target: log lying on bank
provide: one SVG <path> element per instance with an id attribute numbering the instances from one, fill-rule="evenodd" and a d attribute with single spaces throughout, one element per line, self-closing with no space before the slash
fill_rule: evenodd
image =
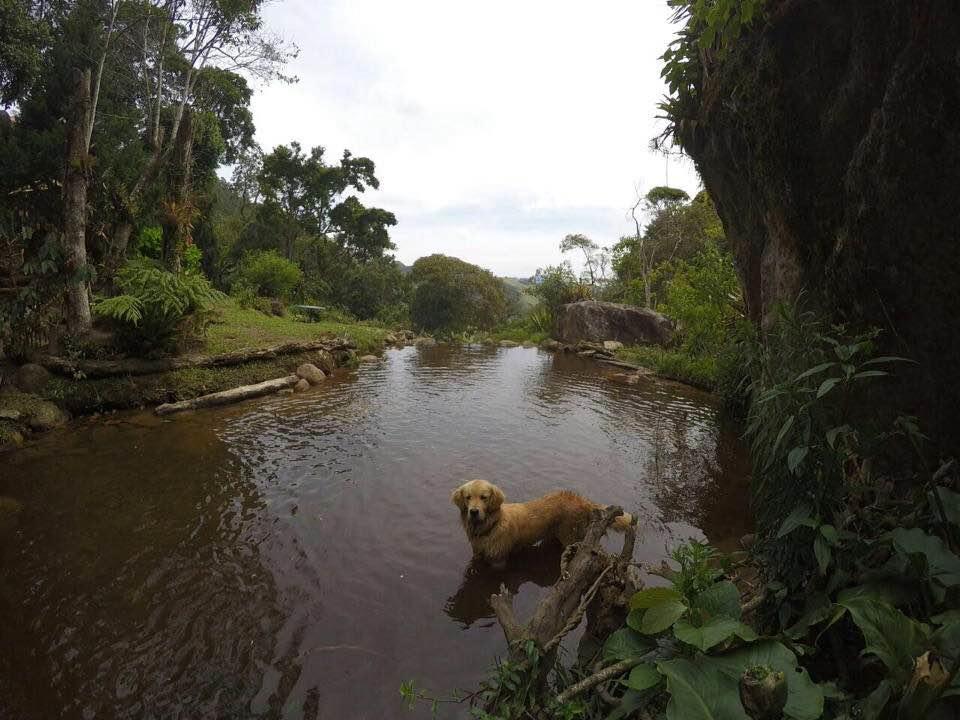
<path id="1" fill-rule="evenodd" d="M 288 343 L 262 348 L 245 349 L 216 355 L 188 355 L 177 357 L 154 359 L 129 358 L 114 360 L 75 360 L 46 354 L 40 358 L 40 364 L 52 372 L 68 377 L 73 377 L 79 372 L 88 378 L 99 378 L 130 375 L 147 375 L 194 367 L 222 367 L 238 365 L 253 361 L 274 359 L 279 356 L 321 350 L 332 352 L 354 349 L 354 344 L 345 338 L 330 339 Z"/>
<path id="2" fill-rule="evenodd" d="M 201 396 L 193 399 L 174 403 L 163 404 L 154 409 L 155 414 L 162 416 L 189 410 L 205 408 L 235 403 L 242 400 L 274 393 L 285 388 L 293 387 L 301 378 L 294 374 L 285 377 L 268 380 L 257 384 L 242 386 L 224 391 Z"/>

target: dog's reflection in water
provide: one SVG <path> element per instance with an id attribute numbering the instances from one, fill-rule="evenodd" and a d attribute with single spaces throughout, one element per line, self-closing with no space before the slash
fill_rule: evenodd
<path id="1" fill-rule="evenodd" d="M 444 612 L 467 628 L 478 620 L 495 617 L 489 602 L 490 596 L 499 592 L 502 583 L 514 594 L 524 583 L 532 582 L 541 587 L 551 586 L 558 580 L 563 547 L 558 541 L 542 542 L 535 546 L 518 549 L 510 555 L 504 568 L 496 568 L 485 560 L 474 557 L 466 567 L 462 583 L 456 593 L 447 600 Z"/>

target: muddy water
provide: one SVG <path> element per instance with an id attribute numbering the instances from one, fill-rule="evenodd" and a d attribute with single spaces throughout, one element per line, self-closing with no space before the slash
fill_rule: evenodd
<path id="1" fill-rule="evenodd" d="M 591 362 L 527 349 L 437 349 L 392 350 L 384 363 L 343 375 L 304 395 L 277 397 L 162 422 L 145 413 L 80 424 L 0 460 L 0 492 L 24 503 L 18 529 L 0 541 L 0 718 L 387 718 L 404 716 L 397 688 L 405 678 L 439 690 L 474 686 L 504 645 L 485 598 L 504 582 L 519 592 L 517 607 L 522 618 L 556 576 L 559 551 L 551 547 L 526 552 L 501 571 L 473 566 L 449 493 L 463 478 L 482 477 L 496 481 L 514 501 L 564 487 L 638 511 L 643 534 L 635 553 L 640 561 L 659 562 L 666 546 L 686 537 L 704 537 L 727 547 L 745 528 L 746 461 L 733 435 L 720 429 L 710 397 L 680 385 L 652 380 L 633 386 L 621 385 Z"/>

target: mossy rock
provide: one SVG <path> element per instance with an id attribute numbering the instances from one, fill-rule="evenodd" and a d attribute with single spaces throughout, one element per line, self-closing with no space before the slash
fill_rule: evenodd
<path id="1" fill-rule="evenodd" d="M 25 393 L 11 393 L 0 396 L 0 417 L 15 421 L 30 428 L 34 431 L 44 431 L 63 426 L 69 421 L 69 415 L 53 403 L 37 396 Z"/>

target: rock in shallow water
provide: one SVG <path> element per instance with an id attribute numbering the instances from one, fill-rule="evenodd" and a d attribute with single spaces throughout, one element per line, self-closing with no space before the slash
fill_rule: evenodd
<path id="1" fill-rule="evenodd" d="M 380 359 L 374 355 L 364 355 L 359 358 L 360 363 L 374 363 L 379 362 Z"/>
<path id="2" fill-rule="evenodd" d="M 303 392 L 309 389 L 311 385 L 306 379 L 302 378 L 294 385 L 294 390 L 297 392 Z"/>
<path id="3" fill-rule="evenodd" d="M 320 384 L 325 378 L 324 372 L 314 365 L 310 363 L 304 363 L 297 368 L 296 373 L 301 379 L 306 380 L 309 384 L 314 385 Z"/>
<path id="4" fill-rule="evenodd" d="M 22 392 L 29 393 L 36 393 L 42 390 L 49 380 L 50 374 L 45 368 L 38 364 L 32 363 L 28 363 L 19 367 L 16 372 L 15 383 Z"/>
<path id="5" fill-rule="evenodd" d="M 584 341 L 599 343 L 610 340 L 631 344 L 650 344 L 665 345 L 671 340 L 674 328 L 668 318 L 652 310 L 629 305 L 594 301 L 581 301 L 560 306 L 556 322 L 556 337 L 569 343 Z"/>

